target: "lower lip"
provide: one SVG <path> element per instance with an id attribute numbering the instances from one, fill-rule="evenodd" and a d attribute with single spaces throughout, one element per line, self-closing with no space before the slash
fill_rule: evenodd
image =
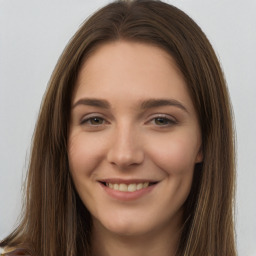
<path id="1" fill-rule="evenodd" d="M 106 193 L 113 198 L 118 200 L 125 201 L 129 201 L 138 199 L 145 195 L 149 193 L 154 189 L 157 184 L 154 184 L 142 189 L 134 191 L 135 192 L 125 192 L 117 190 L 112 189 L 108 187 L 101 183 L 99 183 Z"/>

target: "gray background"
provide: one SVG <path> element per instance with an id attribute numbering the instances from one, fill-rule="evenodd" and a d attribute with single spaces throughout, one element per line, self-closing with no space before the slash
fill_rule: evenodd
<path id="1" fill-rule="evenodd" d="M 41 100 L 50 76 L 58 58 L 68 41 L 86 17 L 110 1 L 102 0 L 93 1 L 79 0 L 46 0 L 42 1 L 30 0 L 0 0 L 0 165 L 0 239 L 9 233 L 14 226 L 21 207 L 21 185 L 24 178 L 29 157 L 29 146 Z M 256 155 L 255 151 L 256 139 L 256 91 L 255 87 L 256 75 L 256 15 L 256 0 L 176 0 L 167 2 L 179 7 L 191 16 L 201 27 L 207 35 L 214 47 L 219 57 L 226 76 L 233 104 L 235 114 L 237 134 L 238 174 L 237 188 L 236 211 L 237 243 L 240 256 L 256 256 L 256 205 L 255 201 L 256 189 Z"/>

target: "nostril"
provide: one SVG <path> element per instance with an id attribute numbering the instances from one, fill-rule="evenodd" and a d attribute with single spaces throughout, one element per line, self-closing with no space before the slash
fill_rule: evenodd
<path id="1" fill-rule="evenodd" d="M 120 167 L 121 169 L 125 169 L 130 166 L 138 165 L 142 163 L 144 159 L 144 153 L 142 148 L 137 145 L 133 142 L 129 142 L 129 138 L 128 140 L 125 135 L 122 139 L 120 142 L 118 138 L 117 137 L 116 141 L 111 147 L 108 152 L 107 157 L 108 162 L 112 164 L 113 165 Z"/>

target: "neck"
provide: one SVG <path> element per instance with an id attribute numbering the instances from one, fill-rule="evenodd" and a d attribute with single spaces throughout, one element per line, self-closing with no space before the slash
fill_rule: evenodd
<path id="1" fill-rule="evenodd" d="M 159 231 L 155 230 L 154 231 L 137 235 L 122 235 L 113 233 L 106 229 L 99 223 L 94 223 L 92 245 L 93 252 L 93 256 L 113 256 L 117 255 L 128 256 L 156 256 L 154 255 L 163 256 L 175 256 L 177 249 L 181 231 L 179 227 L 173 227 L 163 228 Z"/>

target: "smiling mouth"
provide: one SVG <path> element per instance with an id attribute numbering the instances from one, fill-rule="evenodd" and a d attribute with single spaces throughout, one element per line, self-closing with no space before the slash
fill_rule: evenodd
<path id="1" fill-rule="evenodd" d="M 134 192 L 140 190 L 141 190 L 148 187 L 156 184 L 158 182 L 148 182 L 132 183 L 128 184 L 120 183 L 101 182 L 100 183 L 109 188 L 117 191 L 126 192 Z"/>

